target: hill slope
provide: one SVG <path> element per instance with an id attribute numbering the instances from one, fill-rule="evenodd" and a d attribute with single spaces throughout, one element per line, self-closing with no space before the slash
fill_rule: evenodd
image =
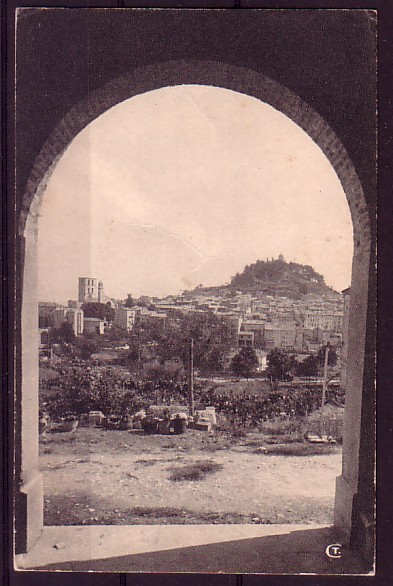
<path id="1" fill-rule="evenodd" d="M 229 287 L 248 292 L 257 291 L 262 291 L 268 294 L 284 295 L 292 297 L 296 297 L 311 293 L 322 294 L 334 291 L 325 284 L 324 277 L 318 273 L 310 266 L 291 262 L 287 263 L 281 256 L 279 259 L 263 261 L 259 260 L 252 264 L 246 266 L 241 274 L 236 274 L 231 281 Z"/>
<path id="2" fill-rule="evenodd" d="M 279 259 L 275 259 L 263 261 L 259 260 L 252 264 L 246 266 L 242 273 L 237 273 L 226 286 L 198 288 L 198 291 L 241 291 L 245 293 L 251 293 L 262 292 L 269 295 L 279 295 L 297 299 L 309 293 L 320 295 L 336 293 L 333 289 L 325 284 L 324 277 L 318 273 L 310 266 L 291 262 L 287 263 L 280 254 Z"/>

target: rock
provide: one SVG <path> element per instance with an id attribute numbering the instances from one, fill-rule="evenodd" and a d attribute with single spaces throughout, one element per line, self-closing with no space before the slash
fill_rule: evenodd
<path id="1" fill-rule="evenodd" d="M 53 548 L 58 550 L 61 549 L 65 548 L 65 544 L 62 542 L 60 542 L 55 544 L 54 543 Z"/>
<path id="2" fill-rule="evenodd" d="M 257 453 L 267 453 L 268 450 L 267 449 L 265 446 L 260 446 L 262 447 L 258 447 L 256 450 Z"/>

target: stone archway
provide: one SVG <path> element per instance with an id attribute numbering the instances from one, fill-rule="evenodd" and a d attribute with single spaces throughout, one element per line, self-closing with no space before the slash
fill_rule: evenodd
<path id="1" fill-rule="evenodd" d="M 368 210 L 362 186 L 353 164 L 340 140 L 323 118 L 300 98 L 288 89 L 259 73 L 223 63 L 205 61 L 201 62 L 176 61 L 136 69 L 127 76 L 113 80 L 98 91 L 91 94 L 69 111 L 50 136 L 36 160 L 25 189 L 19 226 L 21 283 L 19 293 L 20 346 L 18 354 L 19 376 L 17 387 L 17 436 L 19 440 L 16 458 L 16 477 L 18 485 L 16 513 L 17 551 L 28 551 L 39 535 L 43 524 L 43 509 L 42 478 L 38 471 L 38 440 L 37 417 L 38 411 L 37 314 L 37 264 L 36 260 L 37 220 L 43 195 L 49 178 L 58 161 L 75 136 L 92 121 L 113 106 L 136 95 L 162 87 L 186 84 L 211 85 L 246 94 L 270 105 L 284 114 L 304 130 L 324 152 L 340 180 L 348 201 L 353 223 L 354 241 L 349 328 L 346 407 L 345 407 L 342 475 L 336 480 L 335 525 L 353 545 L 363 544 L 366 553 L 372 557 L 373 511 L 373 454 L 373 385 L 369 373 L 373 371 L 373 307 L 370 301 L 370 280 L 373 274 L 372 257 L 372 238 Z M 372 441 L 367 444 L 368 450 L 361 449 L 367 436 Z"/>

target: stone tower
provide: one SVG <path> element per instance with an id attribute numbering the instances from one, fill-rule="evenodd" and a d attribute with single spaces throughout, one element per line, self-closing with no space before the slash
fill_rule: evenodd
<path id="1" fill-rule="evenodd" d="M 105 303 L 105 298 L 103 282 L 101 281 L 99 281 L 98 286 L 98 302 L 101 303 Z"/>
<path id="2" fill-rule="evenodd" d="M 78 301 L 82 303 L 89 302 L 94 302 L 98 301 L 98 288 L 97 279 L 89 277 L 79 277 L 78 297 Z"/>

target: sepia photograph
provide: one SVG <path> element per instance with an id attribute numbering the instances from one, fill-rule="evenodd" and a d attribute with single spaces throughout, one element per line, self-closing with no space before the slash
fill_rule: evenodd
<path id="1" fill-rule="evenodd" d="M 19 8 L 16 13 L 16 185 L 18 221 L 16 312 L 14 563 L 16 571 L 72 572 L 375 575 L 375 385 L 376 11 L 370 10 L 192 10 Z"/>

